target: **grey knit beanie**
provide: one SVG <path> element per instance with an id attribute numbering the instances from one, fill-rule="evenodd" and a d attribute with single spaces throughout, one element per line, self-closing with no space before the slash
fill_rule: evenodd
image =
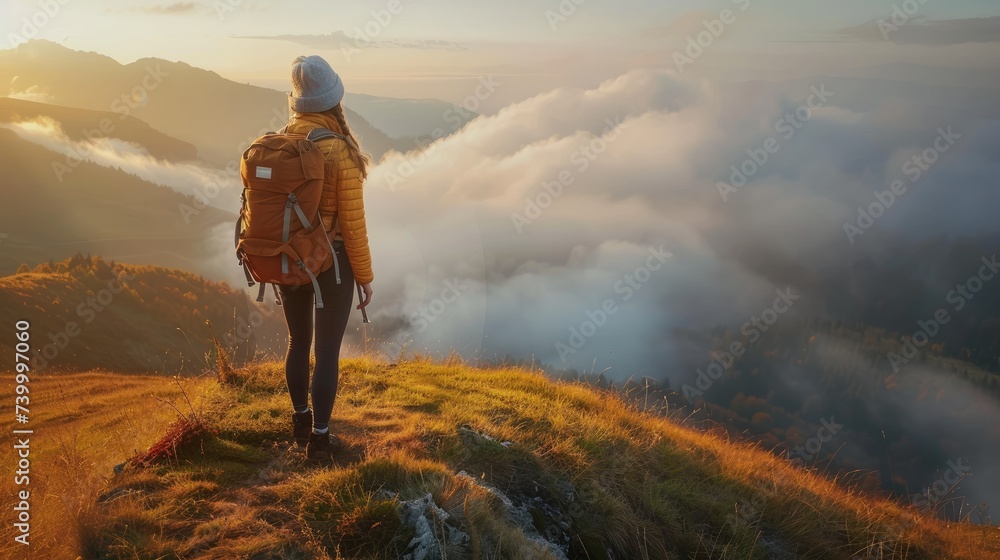
<path id="1" fill-rule="evenodd" d="M 291 75 L 292 89 L 290 96 L 290 106 L 292 110 L 300 113 L 321 112 L 328 110 L 341 103 L 345 93 L 345 87 L 339 76 L 321 56 L 311 56 L 299 56 L 293 62 Z"/>

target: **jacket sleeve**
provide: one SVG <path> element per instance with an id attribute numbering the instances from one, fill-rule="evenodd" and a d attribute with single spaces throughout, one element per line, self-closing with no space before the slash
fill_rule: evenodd
<path id="1" fill-rule="evenodd" d="M 336 190 L 338 225 L 356 281 L 361 284 L 373 282 L 372 262 L 368 240 L 363 199 L 363 181 L 358 167 L 350 157 L 346 145 L 335 154 L 337 179 Z"/>

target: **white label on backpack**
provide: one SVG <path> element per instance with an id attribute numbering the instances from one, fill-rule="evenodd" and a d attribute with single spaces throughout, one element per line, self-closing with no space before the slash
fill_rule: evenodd
<path id="1" fill-rule="evenodd" d="M 256 169 L 256 178 L 263 179 L 271 179 L 272 175 L 272 169 L 267 167 L 262 167 L 258 166 Z"/>

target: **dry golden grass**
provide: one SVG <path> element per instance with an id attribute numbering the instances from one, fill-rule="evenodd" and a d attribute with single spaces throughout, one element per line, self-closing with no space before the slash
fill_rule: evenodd
<path id="1" fill-rule="evenodd" d="M 98 373 L 69 375 L 41 375 L 30 382 L 30 422 L 26 425 L 14 425 L 13 412 L 0 418 L 0 429 L 7 433 L 16 428 L 30 428 L 31 460 L 30 483 L 27 487 L 31 493 L 31 520 L 30 549 L 32 558 L 75 559 L 80 547 L 78 523 L 93 511 L 100 491 L 113 476 L 113 467 L 138 451 L 144 449 L 161 436 L 166 426 L 176 418 L 176 413 L 168 403 L 183 407 L 182 388 L 196 393 L 200 382 L 191 379 L 177 380 L 165 377 L 129 376 Z M 6 444 L 0 452 L 0 460 L 9 474 L 0 481 L 0 494 L 8 504 L 17 491 L 26 488 L 14 484 L 15 457 L 13 448 Z M 26 547 L 13 541 L 16 532 L 9 522 L 0 525 L 0 558 L 21 558 Z M 13 394 L 12 386 L 5 394 Z"/>
<path id="2" fill-rule="evenodd" d="M 559 529 L 545 515 L 532 513 L 531 526 L 566 536 L 572 558 L 617 558 L 768 559 L 783 550 L 800 559 L 980 559 L 998 557 L 1000 530 L 930 520 L 895 504 L 845 490 L 833 482 L 799 469 L 755 447 L 696 432 L 664 419 L 640 413 L 616 396 L 581 385 L 555 382 L 536 372 L 513 368 L 475 368 L 454 360 L 442 365 L 420 358 L 393 365 L 364 358 L 341 361 L 341 385 L 332 425 L 348 445 L 335 467 L 307 465 L 299 451 L 283 443 L 290 439 L 289 403 L 280 363 L 266 363 L 236 370 L 226 378 L 192 382 L 190 394 L 215 432 L 160 466 L 128 471 L 98 487 L 112 464 L 126 460 L 137 442 L 149 446 L 157 430 L 129 434 L 113 426 L 115 403 L 140 401 L 137 393 L 95 395 L 89 410 L 79 403 L 77 423 L 90 450 L 104 442 L 104 459 L 95 454 L 77 478 L 91 482 L 64 486 L 88 489 L 73 509 L 45 502 L 52 511 L 39 512 L 38 531 L 61 516 L 79 512 L 80 554 L 87 558 L 397 558 L 414 534 L 399 521 L 400 501 L 428 495 L 450 516 L 452 526 L 470 536 L 468 546 L 446 546 L 447 559 L 556 558 L 509 519 L 494 487 L 512 496 L 538 494 L 557 511 L 567 528 Z M 130 438 L 128 444 L 95 435 L 109 426 Z M 748 501 L 763 505 L 751 515 L 736 515 L 737 505 Z M 161 411 L 160 435 L 172 417 Z M 573 484 L 572 501 L 559 490 Z M 93 503 L 100 492 L 114 498 Z M 174 397 L 168 382 L 157 386 Z M 467 434 L 487 433 L 493 440 Z"/>

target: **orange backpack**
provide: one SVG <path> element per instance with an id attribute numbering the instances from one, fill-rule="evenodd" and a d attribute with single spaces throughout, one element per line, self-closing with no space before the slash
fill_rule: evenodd
<path id="1" fill-rule="evenodd" d="M 341 283 L 336 251 L 324 226 L 320 210 L 325 174 L 324 166 L 325 156 L 315 143 L 327 138 L 345 138 L 335 132 L 321 128 L 311 131 L 307 136 L 285 133 L 284 129 L 276 133 L 268 133 L 254 141 L 241 157 L 241 176 L 244 187 L 241 197 L 242 204 L 235 234 L 236 255 L 243 269 L 249 286 L 260 283 L 257 301 L 263 301 L 266 284 L 272 284 L 277 302 L 280 306 L 276 285 L 313 285 L 316 308 L 323 308 L 322 296 L 316 277 L 331 266 L 335 268 L 337 285 Z"/>

